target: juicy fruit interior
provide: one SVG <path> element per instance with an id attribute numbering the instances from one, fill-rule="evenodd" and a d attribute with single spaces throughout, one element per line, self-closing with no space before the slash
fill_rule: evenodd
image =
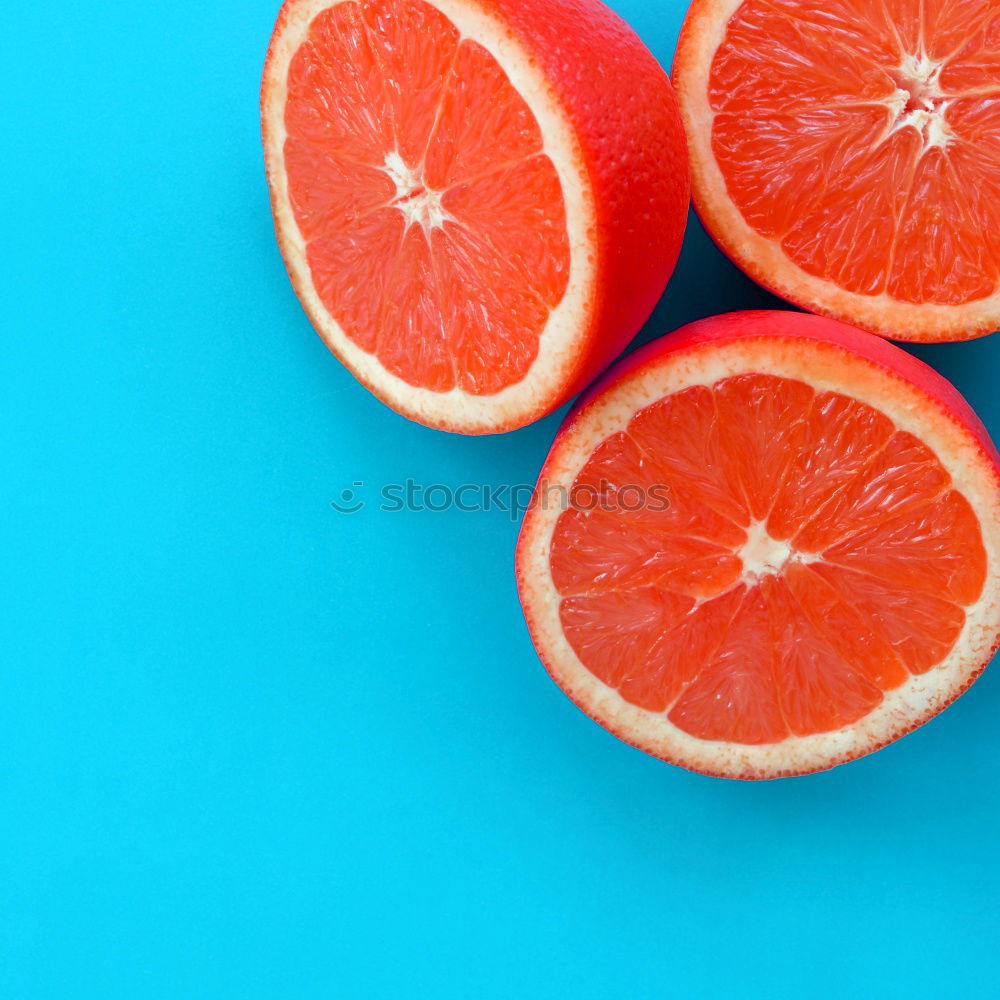
<path id="1" fill-rule="evenodd" d="M 572 504 L 556 521 L 549 558 L 565 636 L 584 666 L 633 705 L 668 717 L 675 726 L 697 738 L 751 745 L 835 730 L 863 718 L 908 677 L 933 669 L 950 651 L 985 583 L 986 557 L 976 516 L 932 451 L 876 410 L 856 400 L 775 376 L 751 373 L 680 391 L 638 411 L 626 428 L 598 445 L 574 483 Z"/>
<path id="2" fill-rule="evenodd" d="M 306 250 L 313 282 L 326 309 L 355 344 L 375 356 L 388 371 L 414 386 L 442 392 L 454 389 L 477 395 L 494 393 L 521 380 L 537 355 L 540 334 L 566 290 L 570 258 L 564 205 L 558 174 L 545 152 L 537 120 L 491 54 L 478 43 L 465 39 L 437 9 L 419 0 L 348 0 L 316 16 L 289 67 L 284 155 L 289 195 Z"/>
<path id="3" fill-rule="evenodd" d="M 779 243 L 788 257 L 807 272 L 858 294 L 887 295 L 908 303 L 961 304 L 992 295 L 1000 283 L 1000 2 L 983 0 L 746 0 L 732 17 L 712 63 L 708 97 L 714 113 L 711 144 L 729 192 L 748 224 L 762 235 Z"/>

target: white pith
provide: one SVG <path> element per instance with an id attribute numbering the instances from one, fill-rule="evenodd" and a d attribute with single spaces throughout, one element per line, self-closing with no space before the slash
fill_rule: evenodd
<path id="1" fill-rule="evenodd" d="M 548 483 L 569 488 L 597 446 L 610 435 L 624 429 L 636 411 L 669 394 L 697 385 L 710 386 L 728 376 L 759 372 L 802 380 L 818 391 L 828 390 L 851 396 L 886 414 L 898 428 L 916 435 L 931 448 L 978 516 L 988 561 L 987 580 L 979 600 L 966 610 L 966 625 L 944 662 L 887 693 L 880 705 L 854 725 L 832 732 L 789 738 L 773 745 L 753 746 L 701 740 L 676 727 L 665 715 L 635 707 L 584 667 L 564 635 L 559 615 L 560 600 L 549 567 L 550 540 L 560 511 L 537 506 L 526 517 L 519 552 L 519 578 L 522 600 L 535 643 L 550 673 L 579 706 L 621 738 L 647 752 L 698 771 L 729 777 L 760 778 L 815 771 L 861 755 L 906 733 L 940 709 L 968 685 L 988 659 L 1000 633 L 1000 490 L 996 473 L 971 433 L 944 414 L 939 404 L 904 379 L 832 345 L 777 338 L 716 344 L 676 353 L 631 373 L 583 409 L 557 442 L 543 472 Z M 775 572 L 784 559 L 796 558 L 757 533 L 752 541 L 742 585 L 753 584 L 761 572 Z"/>
<path id="2" fill-rule="evenodd" d="M 778 294 L 817 312 L 845 320 L 894 339 L 914 342 L 960 339 L 992 333 L 1000 326 L 1000 289 L 986 297 L 957 305 L 906 302 L 883 292 L 872 296 L 848 291 L 830 280 L 810 274 L 788 256 L 779 242 L 761 235 L 749 225 L 728 193 L 726 181 L 712 151 L 712 132 L 715 115 L 708 98 L 708 87 L 714 56 L 725 37 L 728 22 L 746 0 L 696 0 L 689 12 L 675 62 L 673 78 L 688 139 L 695 202 L 701 216 L 727 252 L 748 274 Z M 900 128 L 913 127 L 923 139 L 923 153 L 935 147 L 946 148 L 952 138 L 944 116 L 947 107 L 937 99 L 945 96 L 939 86 L 940 66 L 920 52 L 905 55 L 898 69 L 899 76 L 920 82 L 933 99 L 928 107 L 905 111 L 911 95 L 901 87 L 886 102 L 894 117 L 883 139 Z"/>
<path id="3" fill-rule="evenodd" d="M 270 58 L 265 71 L 263 112 L 265 157 L 272 186 L 272 204 L 287 263 L 307 311 L 321 336 L 354 374 L 405 415 L 422 422 L 471 433 L 486 432 L 548 407 L 562 394 L 579 353 L 577 346 L 588 335 L 588 309 L 594 293 L 596 263 L 591 235 L 596 221 L 593 194 L 583 167 L 577 137 L 549 82 L 506 25 L 471 0 L 427 0 L 455 25 L 462 37 L 482 45 L 505 71 L 510 82 L 532 110 L 543 138 L 543 151 L 553 163 L 560 182 L 566 213 L 570 266 L 566 291 L 541 332 L 536 360 L 522 380 L 490 395 L 474 395 L 457 388 L 444 393 L 413 386 L 386 370 L 376 356 L 365 352 L 347 336 L 324 306 L 313 283 L 306 256 L 306 245 L 294 219 L 284 165 L 284 147 L 287 136 L 284 119 L 289 65 L 316 15 L 347 0 L 301 0 L 291 5 L 272 44 Z M 397 206 L 410 222 L 430 226 L 448 223 L 444 214 L 439 219 L 433 191 L 408 208 L 397 193 Z M 395 183 L 417 181 L 405 166 L 387 158 L 385 168 Z"/>
<path id="4" fill-rule="evenodd" d="M 752 585 L 765 576 L 779 573 L 788 562 L 806 564 L 816 561 L 819 557 L 813 554 L 796 550 L 785 541 L 771 538 L 763 521 L 753 521 L 747 529 L 747 540 L 737 553 L 743 565 L 741 583 Z"/>
<path id="5" fill-rule="evenodd" d="M 396 190 L 392 205 L 400 211 L 405 221 L 407 229 L 414 224 L 420 225 L 426 234 L 434 229 L 443 227 L 445 222 L 451 218 L 443 206 L 441 201 L 443 192 L 429 188 L 425 183 L 420 173 L 405 163 L 398 151 L 394 150 L 386 154 L 383 169 L 395 186 Z"/>
<path id="6" fill-rule="evenodd" d="M 946 113 L 950 103 L 940 85 L 940 76 L 945 64 L 931 59 L 924 51 L 918 54 L 905 54 L 896 74 L 897 81 L 902 84 L 886 102 L 893 116 L 888 135 L 906 128 L 913 128 L 922 139 L 922 151 L 925 155 L 931 148 L 947 148 L 953 137 L 946 118 Z M 907 108 L 911 101 L 921 105 L 908 111 Z"/>

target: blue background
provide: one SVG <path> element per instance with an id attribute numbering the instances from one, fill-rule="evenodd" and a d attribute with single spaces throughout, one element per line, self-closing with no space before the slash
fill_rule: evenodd
<path id="1" fill-rule="evenodd" d="M 371 499 L 390 481 L 509 484 L 534 481 L 559 417 L 499 439 L 461 439 L 406 423 L 362 390 L 314 336 L 290 288 L 272 236 L 259 144 L 256 90 L 278 0 L 51 3 L 7 5 L 0 39 L 3 327 L 0 390 L 3 478 L 0 709 L 0 997 L 576 997 L 995 996 L 999 825 L 996 772 L 1000 671 L 995 669 L 940 719 L 874 757 L 810 778 L 754 786 L 707 779 L 666 766 L 620 744 L 570 706 L 540 668 L 522 622 L 511 569 L 517 525 L 506 513 L 336 513 L 329 504 L 357 480 Z M 776 304 L 732 268 L 693 223 L 675 280 L 640 341 L 716 311 Z M 994 374 L 1000 339 L 919 351 L 957 384 L 993 428 L 1000 426 Z M 663 64 L 670 64 L 682 2 L 617 2 Z"/>

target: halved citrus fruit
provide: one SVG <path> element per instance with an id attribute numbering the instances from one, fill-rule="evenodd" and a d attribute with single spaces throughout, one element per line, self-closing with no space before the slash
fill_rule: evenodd
<path id="1" fill-rule="evenodd" d="M 665 760 L 706 774 L 745 779 L 769 778 L 817 771 L 871 752 L 927 721 L 966 689 L 988 663 L 1000 638 L 1000 459 L 982 425 L 953 387 L 928 367 L 887 342 L 830 319 L 795 313 L 745 313 L 705 320 L 645 348 L 607 374 L 568 417 L 545 464 L 517 546 L 517 576 L 523 607 L 536 648 L 551 675 L 577 705 L 621 739 Z"/>
<path id="2" fill-rule="evenodd" d="M 689 140 L 695 204 L 706 226 L 721 248 L 755 280 L 794 303 L 892 338 L 911 341 L 963 340 L 1000 329 L 1000 0 L 694 0 L 684 25 L 673 69 Z"/>
<path id="3" fill-rule="evenodd" d="M 632 31 L 595 0 L 287 0 L 278 18 L 263 74 L 262 115 L 266 165 L 278 238 L 294 286 L 318 333 L 359 380 L 398 412 L 430 426 L 471 434 L 515 429 L 549 412 L 592 379 L 627 343 L 651 312 L 677 260 L 689 200 L 686 146 L 670 80 Z"/>

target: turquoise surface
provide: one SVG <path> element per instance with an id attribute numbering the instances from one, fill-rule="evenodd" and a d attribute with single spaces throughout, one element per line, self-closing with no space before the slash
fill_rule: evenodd
<path id="1" fill-rule="evenodd" d="M 373 500 L 386 483 L 513 485 L 533 482 L 560 418 L 496 439 L 460 439 L 406 423 L 362 390 L 314 336 L 289 286 L 273 239 L 259 148 L 256 90 L 276 0 L 69 3 L 7 4 L 0 39 L 3 336 L 0 392 L 3 483 L 0 668 L 0 997 L 384 998 L 983 997 L 996 995 L 1000 825 L 996 770 L 1000 674 L 995 668 L 939 720 L 873 757 L 812 778 L 753 786 L 706 779 L 658 763 L 616 741 L 568 704 L 538 664 L 522 622 L 511 570 L 517 523 L 505 510 L 384 513 Z M 776 305 L 727 262 L 693 223 L 675 280 L 639 341 L 716 311 Z M 956 383 L 993 428 L 1000 427 L 997 339 L 918 352 Z M 619 0 L 616 5 L 665 65 L 670 62 L 684 4 Z M 367 507 L 350 516 L 331 507 L 354 482 Z"/>

